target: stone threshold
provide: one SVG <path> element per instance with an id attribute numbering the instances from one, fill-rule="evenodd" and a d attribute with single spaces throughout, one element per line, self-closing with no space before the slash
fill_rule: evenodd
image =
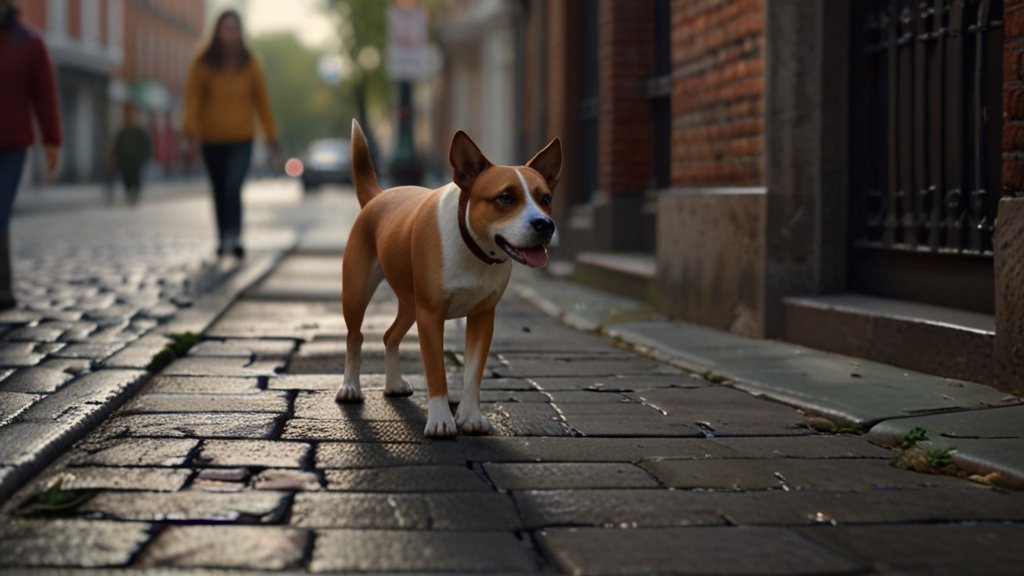
<path id="1" fill-rule="evenodd" d="M 600 333 L 645 354 L 756 396 L 771 399 L 832 420 L 838 425 L 868 432 L 868 439 L 885 445 L 897 444 L 908 429 L 918 425 L 929 431 L 930 437 L 947 440 L 939 445 L 951 448 L 953 460 L 967 470 L 979 472 L 998 471 L 1012 483 L 1024 483 L 1024 418 L 999 418 L 998 423 L 983 425 L 992 414 L 1009 414 L 994 410 L 1024 410 L 1021 398 L 998 391 L 989 385 L 926 374 L 879 362 L 832 353 L 782 341 L 752 339 L 660 316 L 644 303 L 571 282 L 555 279 L 535 271 L 517 271 L 513 278 L 512 290 L 550 315 L 577 329 Z M 970 435 L 958 431 L 954 425 L 965 428 L 964 421 L 971 422 Z"/>
<path id="2" fill-rule="evenodd" d="M 81 374 L 44 399 L 18 415 L 12 422 L 0 428 L 0 452 L 7 463 L 0 465 L 0 502 L 5 501 L 23 485 L 79 440 L 87 435 L 129 399 L 148 381 L 152 374 L 145 370 L 153 356 L 169 342 L 167 335 L 186 332 L 201 333 L 214 324 L 244 290 L 259 282 L 273 271 L 290 249 L 253 252 L 241 266 L 222 270 L 218 281 L 214 282 L 207 278 L 207 291 L 194 299 L 191 306 L 181 309 L 171 318 L 106 360 L 94 370 Z"/>
<path id="3" fill-rule="evenodd" d="M 784 322 L 782 335 L 784 340 L 835 353 L 864 358 L 940 376 L 989 384 L 994 384 L 995 375 L 993 354 L 996 324 L 994 316 L 931 305 L 858 294 L 847 293 L 812 297 L 792 297 L 784 300 Z"/>
<path id="4" fill-rule="evenodd" d="M 654 304 L 656 272 L 656 261 L 653 254 L 639 253 L 582 252 L 576 255 L 572 279 L 579 282 L 623 296 Z"/>

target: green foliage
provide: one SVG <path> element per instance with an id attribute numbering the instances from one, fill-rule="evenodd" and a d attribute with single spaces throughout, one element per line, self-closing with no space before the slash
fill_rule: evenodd
<path id="1" fill-rule="evenodd" d="M 919 442 L 928 441 L 928 432 L 924 429 L 919 427 L 915 427 L 910 430 L 900 442 L 900 448 L 903 450 L 907 450 L 915 446 Z"/>
<path id="2" fill-rule="evenodd" d="M 152 358 L 146 369 L 151 372 L 158 372 L 164 368 L 176 359 L 185 356 L 192 347 L 201 340 L 201 335 L 191 332 L 183 332 L 185 333 L 171 334 L 167 336 L 171 341 Z"/>
<path id="3" fill-rule="evenodd" d="M 701 375 L 706 381 L 718 384 L 723 383 L 727 383 L 731 381 L 731 378 L 723 374 L 718 373 L 711 370 L 708 370 L 701 374 Z"/>
<path id="4" fill-rule="evenodd" d="M 320 54 L 307 48 L 298 41 L 294 34 L 287 32 L 276 32 L 258 36 L 253 39 L 252 45 L 262 62 L 268 90 L 279 133 L 279 138 L 286 153 L 300 156 L 314 139 L 332 137 L 347 137 L 349 128 L 348 123 L 353 113 L 351 101 L 341 98 L 340 88 L 326 85 L 320 77 L 318 69 Z"/>
<path id="5" fill-rule="evenodd" d="M 95 490 L 62 490 L 62 480 L 58 480 L 47 489 L 34 495 L 17 510 L 17 515 L 26 516 L 66 515 L 73 512 L 97 493 Z"/>
<path id="6" fill-rule="evenodd" d="M 945 447 L 934 447 L 926 450 L 924 454 L 925 462 L 928 468 L 933 469 L 944 469 L 953 465 L 951 454 L 951 448 Z"/>

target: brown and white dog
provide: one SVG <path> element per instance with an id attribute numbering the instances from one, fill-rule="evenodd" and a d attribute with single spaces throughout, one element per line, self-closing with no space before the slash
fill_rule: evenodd
<path id="1" fill-rule="evenodd" d="M 482 434 L 490 431 L 492 426 L 480 410 L 479 395 L 482 376 L 492 338 L 495 308 L 508 283 L 513 261 L 536 267 L 547 265 L 547 246 L 556 231 L 550 213 L 552 194 L 558 181 L 562 163 L 561 145 L 557 137 L 524 166 L 494 166 L 462 130 L 455 133 L 448 153 L 454 182 L 435 190 L 405 185 L 381 191 L 361 128 L 354 120 L 352 128 L 351 168 L 356 193 L 362 209 L 351 230 L 343 261 L 342 307 L 347 328 L 347 352 L 343 383 L 336 396 L 338 402 L 357 402 L 363 399 L 360 383 L 361 328 L 366 308 L 380 281 L 386 279 L 399 299 L 398 315 L 384 335 L 386 366 L 385 396 L 409 396 L 413 391 L 399 372 L 399 343 L 415 321 L 417 326 L 429 400 L 425 436 L 443 437 L 463 433 Z M 449 406 L 443 354 L 444 320 L 467 317 L 463 393 L 454 419 Z"/>

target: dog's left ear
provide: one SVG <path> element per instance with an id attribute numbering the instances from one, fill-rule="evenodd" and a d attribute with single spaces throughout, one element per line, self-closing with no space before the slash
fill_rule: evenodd
<path id="1" fill-rule="evenodd" d="M 469 193 L 476 178 L 484 171 L 493 166 L 467 134 L 463 130 L 458 130 L 453 137 L 449 153 L 449 159 L 452 170 L 454 183 L 465 193 Z"/>
<path id="2" fill-rule="evenodd" d="M 544 178 L 550 191 L 554 191 L 559 180 L 562 166 L 562 148 L 560 139 L 556 137 L 543 149 L 534 156 L 526 165 L 535 170 Z"/>

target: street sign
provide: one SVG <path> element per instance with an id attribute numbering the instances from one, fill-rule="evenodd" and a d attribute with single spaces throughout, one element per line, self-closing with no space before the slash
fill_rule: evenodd
<path id="1" fill-rule="evenodd" d="M 388 20 L 388 74 L 391 79 L 399 81 L 414 81 L 423 79 L 430 73 L 430 54 L 428 48 L 427 20 L 425 11 L 419 8 L 401 8 L 393 6 L 389 9 Z"/>

